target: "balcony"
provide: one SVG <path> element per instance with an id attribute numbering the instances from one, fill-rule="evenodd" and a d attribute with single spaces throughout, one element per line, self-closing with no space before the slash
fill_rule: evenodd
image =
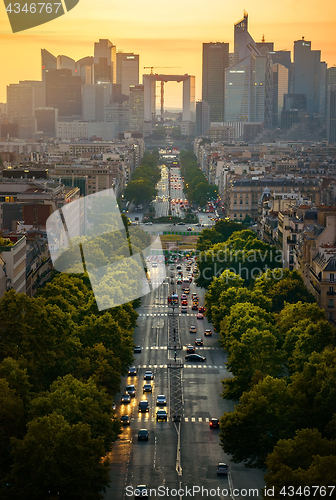
<path id="1" fill-rule="evenodd" d="M 334 291 L 327 291 L 327 296 L 335 296 L 336 294 L 336 292 Z"/>

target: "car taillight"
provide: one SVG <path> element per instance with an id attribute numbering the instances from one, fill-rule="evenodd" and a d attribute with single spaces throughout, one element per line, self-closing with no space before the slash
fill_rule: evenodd
<path id="1" fill-rule="evenodd" d="M 210 422 L 210 426 L 213 426 L 213 424 L 214 423 Z"/>

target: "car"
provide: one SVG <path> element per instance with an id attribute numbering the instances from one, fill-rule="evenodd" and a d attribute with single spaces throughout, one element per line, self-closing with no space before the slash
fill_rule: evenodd
<path id="1" fill-rule="evenodd" d="M 195 345 L 199 346 L 203 346 L 203 340 L 201 339 L 196 339 L 195 341 Z"/>
<path id="2" fill-rule="evenodd" d="M 134 491 L 134 497 L 137 498 L 149 498 L 148 493 L 148 487 L 145 485 L 137 485 L 136 489 Z"/>
<path id="3" fill-rule="evenodd" d="M 190 265 L 187 265 L 186 267 L 186 271 L 191 271 L 191 269 Z"/>
<path id="4" fill-rule="evenodd" d="M 188 275 L 189 283 L 191 283 L 193 279 L 193 276 L 192 275 Z"/>
<path id="5" fill-rule="evenodd" d="M 219 419 L 215 418 L 211 418 L 210 423 L 209 421 L 210 428 L 214 429 L 215 428 L 219 428 Z"/>
<path id="6" fill-rule="evenodd" d="M 228 465 L 225 463 L 219 463 L 217 467 L 217 474 L 220 475 L 228 475 Z"/>
<path id="7" fill-rule="evenodd" d="M 205 311 L 205 307 L 204 306 L 200 306 L 199 308 L 199 312 L 202 313 L 206 312 Z"/>
<path id="8" fill-rule="evenodd" d="M 158 410 L 157 413 L 157 421 L 162 420 L 167 421 L 167 412 L 164 410 Z"/>
<path id="9" fill-rule="evenodd" d="M 185 225 L 185 223 L 183 222 L 178 222 L 177 225 Z"/>
<path id="10" fill-rule="evenodd" d="M 153 222 L 146 222 L 145 225 L 153 225 Z"/>
<path id="11" fill-rule="evenodd" d="M 129 368 L 128 373 L 129 376 L 136 376 L 137 374 L 137 370 L 135 366 L 133 366 Z"/>
<path id="12" fill-rule="evenodd" d="M 187 312 L 187 307 L 183 306 L 182 308 L 181 306 L 181 312 L 182 314 L 186 314 Z"/>
<path id="13" fill-rule="evenodd" d="M 149 412 L 149 404 L 147 400 L 142 400 L 140 401 L 138 406 L 139 412 Z"/>
<path id="14" fill-rule="evenodd" d="M 123 415 L 120 420 L 122 421 L 120 422 L 124 425 L 130 425 L 130 417 L 127 415 Z"/>
<path id="15" fill-rule="evenodd" d="M 193 300 L 197 299 L 198 301 L 198 297 L 196 293 L 192 293 L 192 296 Z"/>
<path id="16" fill-rule="evenodd" d="M 182 269 L 182 266 L 181 265 L 177 265 L 176 268 L 178 270 Z"/>
<path id="17" fill-rule="evenodd" d="M 195 348 L 193 346 L 189 345 L 188 347 L 187 345 L 187 354 L 191 354 L 195 353 Z"/>
<path id="18" fill-rule="evenodd" d="M 163 405 L 164 407 L 166 404 L 166 399 L 165 395 L 158 395 L 157 397 L 156 404 L 159 406 Z"/>
<path id="19" fill-rule="evenodd" d="M 212 331 L 210 329 L 206 329 L 204 333 L 205 336 L 212 336 Z"/>
<path id="20" fill-rule="evenodd" d="M 149 435 L 148 430 L 146 429 L 140 429 L 138 433 L 138 441 L 143 440 L 148 441 Z"/>
<path id="21" fill-rule="evenodd" d="M 197 317 L 198 320 L 203 320 L 204 318 L 203 314 L 202 313 L 198 313 L 196 317 Z"/>
<path id="22" fill-rule="evenodd" d="M 182 285 L 182 279 L 180 278 L 178 278 L 177 283 L 177 285 Z"/>
<path id="23" fill-rule="evenodd" d="M 187 295 L 183 293 L 182 295 L 181 293 L 181 300 L 187 300 L 188 299 Z"/>
<path id="24" fill-rule="evenodd" d="M 192 306 L 192 310 L 198 310 L 198 304 L 196 303 L 195 302 Z"/>
<path id="25" fill-rule="evenodd" d="M 196 326 L 192 325 L 191 327 L 190 325 L 190 331 L 189 329 L 190 333 L 196 333 L 197 331 L 197 330 Z"/>
<path id="26" fill-rule="evenodd" d="M 188 306 L 188 301 L 186 300 L 182 300 L 181 305 L 184 306 Z"/>
<path id="27" fill-rule="evenodd" d="M 189 294 L 190 292 L 190 288 L 188 287 L 187 286 L 184 290 L 186 294 Z"/>
<path id="28" fill-rule="evenodd" d="M 121 403 L 124 404 L 129 404 L 131 401 L 131 396 L 127 393 L 123 395 L 121 399 Z"/>
<path id="29" fill-rule="evenodd" d="M 189 354 L 185 356 L 185 359 L 188 361 L 193 361 L 202 362 L 206 361 L 206 357 L 204 357 L 198 354 Z"/>
<path id="30" fill-rule="evenodd" d="M 153 372 L 148 370 L 146 370 L 144 376 L 144 380 L 153 380 L 154 378 Z"/>
<path id="31" fill-rule="evenodd" d="M 135 391 L 135 386 L 133 385 L 127 385 L 125 391 L 125 393 L 131 395 L 129 396 L 134 397 L 135 395 L 136 389 Z"/>
<path id="32" fill-rule="evenodd" d="M 155 262 L 152 263 L 152 268 L 157 268 L 157 263 Z"/>
<path id="33" fill-rule="evenodd" d="M 183 271 L 182 270 L 178 270 L 177 275 L 179 276 L 183 276 Z"/>
<path id="34" fill-rule="evenodd" d="M 141 353 L 141 346 L 136 346 L 135 345 L 134 350 L 133 352 L 136 353 Z"/>
<path id="35" fill-rule="evenodd" d="M 152 388 L 151 384 L 144 384 L 143 389 L 143 393 L 148 392 L 152 393 Z"/>
<path id="36" fill-rule="evenodd" d="M 189 228 L 188 226 L 187 231 L 192 231 L 193 230 L 190 226 Z"/>

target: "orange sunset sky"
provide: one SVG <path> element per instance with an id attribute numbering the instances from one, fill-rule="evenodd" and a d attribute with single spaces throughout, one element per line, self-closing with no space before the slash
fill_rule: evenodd
<path id="1" fill-rule="evenodd" d="M 140 83 L 144 66 L 173 66 L 173 69 L 158 69 L 153 71 L 165 73 L 191 74 L 196 76 L 196 98 L 201 99 L 202 42 L 221 41 L 230 42 L 230 52 L 233 52 L 233 25 L 242 18 L 244 9 L 249 14 L 249 32 L 256 41 L 260 41 L 264 33 L 266 41 L 274 41 L 276 50 L 286 49 L 293 51 L 293 42 L 304 37 L 312 42 L 312 49 L 321 50 L 322 59 L 330 66 L 336 65 L 336 3 L 330 0 L 315 1 L 311 0 L 284 0 L 272 3 L 259 0 L 232 1 L 214 0 L 203 1 L 197 0 L 128 0 L 124 2 L 112 0 L 80 0 L 78 5 L 65 15 L 44 25 L 12 35 L 3 1 L 0 6 L 0 102 L 6 102 L 6 85 L 27 79 L 41 79 L 40 49 L 44 48 L 56 55 L 66 55 L 76 60 L 88 55 L 93 55 L 93 43 L 100 38 L 108 38 L 116 45 L 117 49 L 140 54 Z M 182 86 L 176 83 L 166 84 L 165 97 L 165 107 L 181 107 Z"/>

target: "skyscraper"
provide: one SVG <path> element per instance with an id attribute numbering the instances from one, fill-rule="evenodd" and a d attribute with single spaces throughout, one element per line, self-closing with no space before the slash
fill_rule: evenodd
<path id="1" fill-rule="evenodd" d="M 131 53 L 117 52 L 116 57 L 116 62 L 117 72 L 116 83 L 121 85 L 121 93 L 124 95 L 129 95 L 130 91 L 129 87 L 132 85 L 139 85 L 139 55 Z"/>
<path id="2" fill-rule="evenodd" d="M 77 72 L 77 74 L 81 76 L 82 85 L 83 84 L 89 84 L 93 83 L 93 70 L 94 58 L 91 56 L 86 56 L 76 62 Z"/>
<path id="3" fill-rule="evenodd" d="M 109 104 L 111 99 L 111 90 L 112 84 L 102 84 L 90 84 L 82 86 L 82 116 L 83 120 L 94 121 L 105 121 L 105 106 Z"/>
<path id="4" fill-rule="evenodd" d="M 196 119 L 195 132 L 196 136 L 199 136 L 205 134 L 208 130 L 210 126 L 210 108 L 209 104 L 205 101 L 200 101 L 196 102 Z"/>
<path id="5" fill-rule="evenodd" d="M 227 68 L 225 74 L 225 122 L 235 122 L 239 121 L 248 122 L 264 122 L 265 116 L 265 86 L 267 78 L 267 71 L 270 71 L 270 64 L 268 64 L 268 49 L 273 47 L 272 42 L 261 44 L 263 49 L 262 52 L 258 47 L 251 36 L 248 31 L 248 15 L 244 12 L 244 18 L 237 22 L 234 27 L 234 64 Z"/>
<path id="6" fill-rule="evenodd" d="M 129 127 L 131 131 L 138 131 L 143 133 L 144 119 L 144 85 L 130 85 L 129 104 Z"/>
<path id="7" fill-rule="evenodd" d="M 329 84 L 327 92 L 327 139 L 329 142 L 329 144 L 336 144 L 336 84 Z"/>
<path id="8" fill-rule="evenodd" d="M 283 109 L 284 103 L 284 97 L 288 92 L 288 78 L 289 72 L 287 68 L 279 63 L 273 65 L 272 69 L 273 77 L 273 105 L 272 126 L 278 127 L 281 123 L 281 113 Z"/>
<path id="9" fill-rule="evenodd" d="M 326 68 L 321 63 L 321 52 L 318 50 L 311 50 L 311 41 L 306 41 L 303 36 L 303 39 L 294 42 L 294 94 L 306 94 L 307 102 L 307 110 L 310 116 L 311 117 L 325 111 L 321 108 L 321 93 L 323 91 L 321 83 L 326 80 Z"/>
<path id="10" fill-rule="evenodd" d="M 72 76 L 70 69 L 61 69 L 59 70 L 50 70 L 46 75 L 46 106 L 51 107 L 58 108 L 59 117 L 81 116 L 82 110 L 81 87 L 81 76 Z"/>
<path id="11" fill-rule="evenodd" d="M 108 39 L 100 39 L 99 42 L 94 42 L 94 83 L 116 83 L 116 46 L 111 43 Z"/>
<path id="12" fill-rule="evenodd" d="M 57 58 L 57 69 L 70 69 L 71 71 L 73 76 L 76 76 L 77 71 L 76 67 L 76 63 L 75 60 L 67 56 L 63 55 L 58 55 Z"/>
<path id="13" fill-rule="evenodd" d="M 202 101 L 208 102 L 210 109 L 210 122 L 224 122 L 224 113 L 225 77 L 225 70 L 229 65 L 229 43 L 217 42 L 215 43 L 203 43 L 202 77 Z"/>
<path id="14" fill-rule="evenodd" d="M 46 76 L 46 72 L 50 70 L 57 69 L 57 59 L 55 56 L 45 49 L 41 49 L 41 56 L 42 76 L 42 81 L 45 81 Z"/>

